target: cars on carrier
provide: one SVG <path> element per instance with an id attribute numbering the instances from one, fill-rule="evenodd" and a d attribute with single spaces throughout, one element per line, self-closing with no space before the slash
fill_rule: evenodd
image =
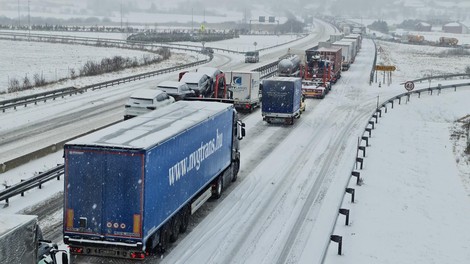
<path id="1" fill-rule="evenodd" d="M 315 82 L 310 80 L 303 80 L 302 83 L 302 94 L 306 97 L 317 98 L 322 99 L 325 97 L 327 90 L 326 92 L 326 88 Z"/>
<path id="2" fill-rule="evenodd" d="M 182 75 L 180 81 L 186 83 L 189 87 L 189 88 L 195 92 L 197 97 L 204 97 L 212 92 L 211 89 L 211 80 L 209 76 L 208 75 L 201 72 L 187 72 Z"/>
<path id="3" fill-rule="evenodd" d="M 174 98 L 176 102 L 177 101 L 182 100 L 189 97 L 196 97 L 196 95 L 195 91 L 191 90 L 187 84 L 183 82 L 175 81 L 164 81 L 160 83 L 159 83 L 156 88 L 165 92 L 170 96 Z"/>
<path id="4" fill-rule="evenodd" d="M 124 120 L 126 120 L 139 115 L 158 109 L 171 104 L 176 101 L 175 99 L 162 90 L 149 88 L 139 90 L 135 91 L 129 98 L 125 106 Z"/>

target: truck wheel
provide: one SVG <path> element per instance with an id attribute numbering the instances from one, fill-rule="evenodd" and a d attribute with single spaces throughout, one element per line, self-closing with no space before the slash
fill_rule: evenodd
<path id="1" fill-rule="evenodd" d="M 159 252 L 162 254 L 166 252 L 168 248 L 169 242 L 169 237 L 170 229 L 168 223 L 162 227 L 162 228 L 160 232 L 160 237 Z"/>
<path id="2" fill-rule="evenodd" d="M 169 237 L 169 241 L 173 243 L 174 242 L 178 240 L 180 229 L 180 219 L 179 214 L 175 214 L 172 219 L 171 218 L 170 225 L 171 233 Z"/>
<path id="3" fill-rule="evenodd" d="M 223 188 L 223 177 L 221 176 L 219 176 L 217 182 L 216 187 L 214 195 L 213 193 L 214 198 L 219 199 L 221 196 Z"/>
<path id="4" fill-rule="evenodd" d="M 240 164 L 241 163 L 237 160 L 238 161 L 234 162 L 232 166 L 233 166 L 232 173 L 232 182 L 235 182 L 237 180 Z"/>
<path id="5" fill-rule="evenodd" d="M 185 233 L 186 232 L 189 225 L 190 213 L 190 209 L 187 205 L 182 211 L 181 218 L 181 222 L 179 230 L 181 233 Z"/>

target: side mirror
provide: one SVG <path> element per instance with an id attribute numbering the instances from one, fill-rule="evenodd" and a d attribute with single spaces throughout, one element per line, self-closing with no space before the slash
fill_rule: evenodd
<path id="1" fill-rule="evenodd" d="M 62 258 L 61 256 L 62 264 L 66 264 L 70 263 L 68 261 L 68 257 L 67 252 L 62 252 Z"/>
<path id="2" fill-rule="evenodd" d="M 246 133 L 245 128 L 245 124 L 243 122 L 239 121 L 237 121 L 237 137 L 240 141 L 241 140 L 245 137 Z"/>

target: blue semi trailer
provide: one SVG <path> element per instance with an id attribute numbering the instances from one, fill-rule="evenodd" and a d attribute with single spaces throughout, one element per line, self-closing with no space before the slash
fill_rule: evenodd
<path id="1" fill-rule="evenodd" d="M 111 126 L 68 142 L 64 147 L 65 169 L 64 217 L 63 226 L 64 242 L 69 245 L 71 255 L 76 259 L 80 255 L 102 256 L 135 259 L 143 259 L 150 253 L 164 252 L 170 242 L 174 242 L 179 234 L 186 231 L 190 217 L 201 205 L 211 197 L 219 198 L 226 184 L 236 180 L 240 165 L 239 141 L 245 136 L 244 124 L 239 120 L 233 105 L 215 102 L 187 101 L 180 101 L 166 107 Z"/>
<path id="2" fill-rule="evenodd" d="M 280 122 L 292 125 L 294 122 L 294 118 L 300 117 L 301 113 L 301 109 L 300 109 L 302 97 L 301 86 L 301 78 L 289 77 L 273 77 L 263 81 L 262 96 L 262 114 L 263 120 L 269 123 L 274 122 Z"/>

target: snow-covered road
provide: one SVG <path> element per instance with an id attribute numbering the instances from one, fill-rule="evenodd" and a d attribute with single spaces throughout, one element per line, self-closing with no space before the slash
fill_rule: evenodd
<path id="1" fill-rule="evenodd" d="M 178 240 L 164 257 L 151 257 L 144 263 L 322 263 L 323 251 L 327 250 L 327 263 L 356 263 L 385 258 L 394 262 L 393 255 L 373 255 L 364 259 L 360 246 L 354 248 L 350 247 L 345 256 L 335 256 L 335 246 L 326 249 L 330 244 L 329 237 L 331 230 L 350 234 L 350 242 L 355 240 L 353 232 L 366 232 L 361 229 L 349 231 L 337 227 L 338 206 L 343 203 L 342 199 L 344 188 L 348 186 L 357 148 L 357 141 L 377 103 L 405 91 L 402 86 L 394 85 L 378 88 L 377 84 L 369 85 L 369 74 L 374 55 L 374 46 L 371 40 L 364 40 L 362 49 L 349 71 L 343 72 L 342 77 L 324 100 L 307 99 L 307 109 L 293 126 L 269 125 L 262 121 L 259 110 L 243 118 L 247 128 L 247 136 L 241 143 L 241 168 L 238 181 L 228 188 L 221 200 L 209 202 L 198 212 L 187 233 Z M 376 151 L 375 163 L 379 165 L 368 168 L 369 178 L 375 175 L 392 176 L 391 172 L 384 172 L 380 160 L 388 157 L 388 152 Z M 367 227 L 368 214 L 354 214 L 353 222 L 361 222 L 361 227 Z M 467 96 L 452 101 L 456 105 L 465 104 Z M 466 256 L 462 251 L 466 247 L 458 247 L 457 256 Z M 311 47 L 313 43 L 304 43 L 295 48 Z M 381 194 L 373 193 L 368 199 L 378 199 Z M 446 230 L 453 233 L 459 230 L 448 226 Z M 361 245 L 368 239 L 360 239 L 354 242 Z M 428 87 L 426 83 L 417 85 L 416 89 Z M 360 196 L 358 202 L 365 201 L 366 196 Z M 236 62 L 223 65 L 237 67 Z M 433 247 L 424 252 L 431 255 Z M 396 76 L 411 76 L 408 72 Z M 414 116 L 425 115 L 426 110 Z M 409 148 L 418 148 L 409 142 Z M 373 142 L 373 147 L 380 146 L 377 142 Z M 118 263 L 114 260 L 101 263 Z M 351 254 L 352 250 L 357 250 L 358 254 Z M 416 174 L 426 173 L 424 169 Z M 360 187 L 357 195 L 362 195 Z M 406 254 L 400 260 L 406 260 Z M 459 199 L 466 199 L 460 194 Z M 403 81 L 397 78 L 396 83 Z M 386 237 L 388 233 L 380 233 Z M 282 52 L 285 48 L 276 50 Z M 227 62 L 221 59 L 222 64 Z"/>

